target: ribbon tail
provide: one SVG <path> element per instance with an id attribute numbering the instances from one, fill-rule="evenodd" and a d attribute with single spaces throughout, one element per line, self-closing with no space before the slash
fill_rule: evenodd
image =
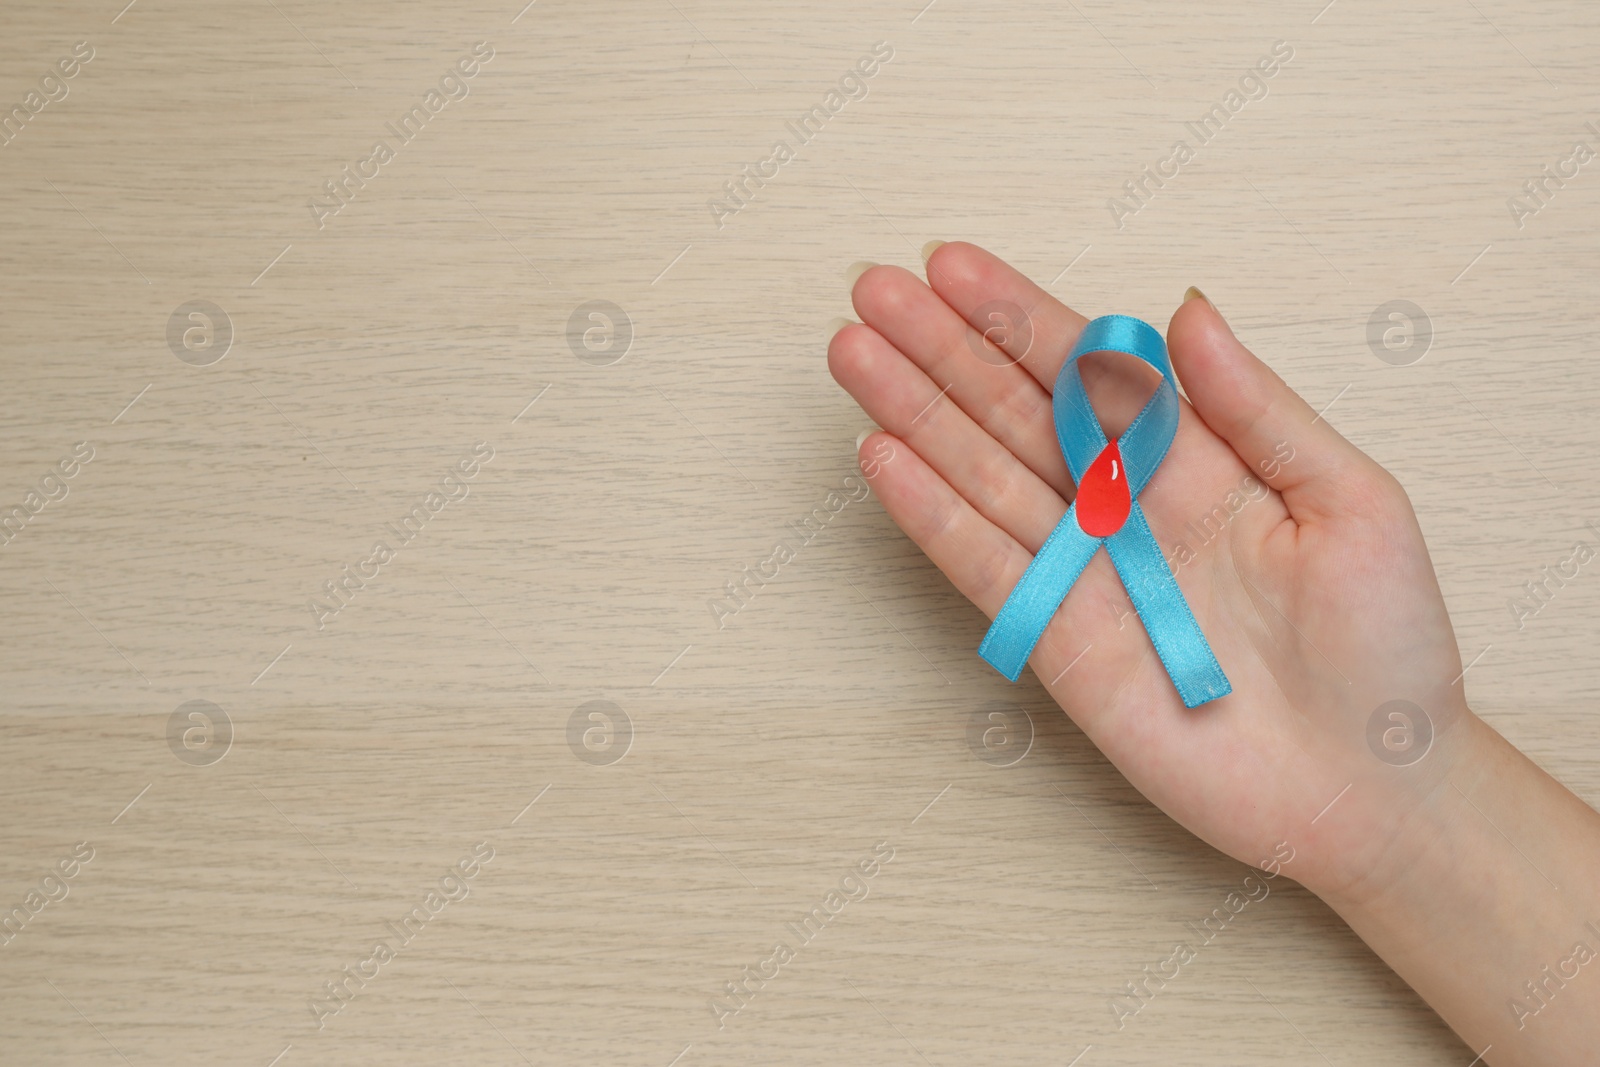
<path id="1" fill-rule="evenodd" d="M 1075 502 L 1060 521 L 1014 588 L 992 623 L 979 649 L 980 656 L 1010 681 L 1016 681 L 1042 634 L 1074 583 L 1103 541 L 1084 533 L 1078 523 Z"/>
<path id="2" fill-rule="evenodd" d="M 1134 500 L 1126 524 L 1106 541 L 1107 550 L 1122 580 L 1131 601 L 1185 706 L 1191 709 L 1233 691 L 1170 570 L 1138 502 Z"/>

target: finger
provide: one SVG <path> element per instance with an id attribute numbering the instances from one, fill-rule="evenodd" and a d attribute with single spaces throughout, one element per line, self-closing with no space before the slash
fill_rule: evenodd
<path id="1" fill-rule="evenodd" d="M 852 395 L 874 421 L 905 442 L 984 517 L 1031 551 L 1037 551 L 1068 506 L 1058 493 L 946 397 L 928 376 L 870 326 L 855 324 L 838 331 L 829 345 L 829 367 L 835 379 Z"/>
<path id="2" fill-rule="evenodd" d="M 1013 359 L 1017 360 L 1046 391 L 1052 390 L 1063 360 L 1088 319 L 1050 295 L 1020 272 L 991 253 L 975 245 L 960 241 L 943 244 L 928 257 L 928 279 L 932 290 L 981 334 L 984 330 Z M 1014 321 L 1004 303 L 1019 308 L 1024 318 Z"/>
<path id="3" fill-rule="evenodd" d="M 1290 514 L 1299 522 L 1340 518 L 1360 507 L 1375 474 L 1382 477 L 1383 469 L 1343 437 L 1272 370 L 1236 339 L 1229 326 L 1207 299 L 1189 297 L 1173 315 L 1168 332 L 1169 350 L 1177 373 L 1195 410 L 1213 431 L 1228 442 L 1244 463 L 1281 494 Z"/>
<path id="4" fill-rule="evenodd" d="M 1000 258 L 974 244 L 952 241 L 937 248 L 928 259 L 928 279 L 932 290 L 979 333 L 994 339 L 1007 356 L 1018 361 L 1047 393 L 1053 391 L 1062 366 L 1088 319 L 1060 301 Z M 1084 384 L 1110 436 L 1115 437 L 1133 418 L 1149 397 L 1153 379 L 1135 361 L 1092 357 L 1081 365 Z"/>
<path id="5" fill-rule="evenodd" d="M 864 438 L 859 449 L 861 467 L 886 511 L 963 595 L 992 619 L 999 611 L 1032 557 L 1017 541 L 979 513 L 905 442 L 881 430 Z"/>
<path id="6" fill-rule="evenodd" d="M 855 283 L 851 297 L 862 318 L 934 380 L 980 426 L 1057 492 L 1071 497 L 1072 483 L 1052 427 L 1049 394 L 1029 375 L 991 347 L 985 350 L 981 336 L 916 276 L 899 267 L 879 266 L 866 271 Z M 979 356 L 979 352 L 994 352 L 992 363 Z"/>

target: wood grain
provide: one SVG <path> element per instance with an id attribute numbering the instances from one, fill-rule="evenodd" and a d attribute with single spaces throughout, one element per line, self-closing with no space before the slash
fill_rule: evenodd
<path id="1" fill-rule="evenodd" d="M 1188 284 L 1201 284 L 1257 352 L 1406 483 L 1426 528 L 1481 713 L 1587 800 L 1600 800 L 1594 642 L 1600 635 L 1600 581 L 1585 571 L 1521 627 L 1507 604 L 1600 520 L 1593 348 L 1600 174 L 1583 168 L 1518 227 L 1506 200 L 1596 133 L 1600 13 L 1580 3 L 1043 4 L 754 5 L 698 0 L 444 4 L 75 0 L 0 12 L 0 103 L 20 102 L 79 40 L 95 54 L 0 152 L 3 507 L 19 504 L 80 441 L 94 454 L 0 550 L 0 740 L 4 753 L 0 910 L 19 906 L 84 841 L 94 855 L 0 950 L 0 1060 L 9 1063 L 679 1063 L 1467 1064 L 1470 1051 L 1313 896 L 1287 884 L 1247 911 L 1122 1030 L 1108 1002 L 1237 886 L 1246 869 L 1191 838 L 1127 785 L 1031 679 L 1008 688 L 973 653 L 985 625 L 869 499 L 849 502 L 731 619 L 708 605 L 851 476 L 862 415 L 827 375 L 827 322 L 850 311 L 843 270 L 858 259 L 916 265 L 925 240 L 969 238 L 996 250 L 1087 314 L 1124 310 L 1162 323 Z M 1120 228 L 1107 206 L 1280 41 L 1294 58 Z M 712 1004 L 883 843 L 894 857 L 720 1029 Z M 1433 335 L 1421 360 L 1395 367 L 1368 347 L 1368 318 L 1391 299 L 1422 307 Z M 968 728 L 997 700 L 1031 716 L 1033 746 L 1011 767 L 977 759 Z M 321 624 L 309 606 L 420 503 L 429 519 Z M 633 336 L 619 361 L 578 358 L 568 322 L 590 300 L 623 308 Z M 226 356 L 168 346 L 174 311 L 198 299 L 220 307 L 234 335 Z M 481 41 L 495 53 L 407 142 L 385 132 Z M 880 41 L 894 54 L 806 144 L 787 133 Z M 722 225 L 707 203 L 783 138 L 794 156 Z M 596 700 L 613 709 L 611 763 L 581 760 L 568 728 Z M 331 215 L 307 206 L 382 138 L 393 155 Z M 335 1014 L 309 1007 L 385 938 L 401 945 Z M 189 701 L 221 708 L 232 742 L 184 749 Z M 434 913 L 427 895 L 483 841 L 494 854 Z M 403 944 L 388 927 L 421 906 L 428 922 Z M 458 476 L 480 442 L 493 458 Z"/>

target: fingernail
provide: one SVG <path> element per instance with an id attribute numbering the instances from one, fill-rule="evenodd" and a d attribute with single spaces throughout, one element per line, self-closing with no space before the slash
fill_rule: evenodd
<path id="1" fill-rule="evenodd" d="M 828 336 L 830 340 L 839 332 L 848 326 L 858 324 L 855 320 L 842 317 L 835 317 L 828 323 L 827 330 Z"/>
<path id="2" fill-rule="evenodd" d="M 855 283 L 865 272 L 878 265 L 876 262 L 862 260 L 853 263 L 845 270 L 845 278 L 852 287 Z"/>
<path id="3" fill-rule="evenodd" d="M 941 240 L 931 240 L 924 245 L 921 250 L 921 254 L 924 262 L 930 259 L 933 253 L 940 247 L 948 242 Z"/>
<path id="4" fill-rule="evenodd" d="M 856 450 L 859 451 L 864 441 L 873 433 L 878 432 L 879 428 L 875 426 L 872 426 L 858 434 L 855 443 Z"/>
<path id="5" fill-rule="evenodd" d="M 1197 298 L 1204 301 L 1229 333 L 1233 332 L 1231 326 L 1209 298 L 1198 287 L 1190 286 L 1186 291 L 1184 301 L 1185 303 Z"/>

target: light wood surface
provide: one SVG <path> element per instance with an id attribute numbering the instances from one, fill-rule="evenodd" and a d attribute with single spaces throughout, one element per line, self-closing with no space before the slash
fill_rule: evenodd
<path id="1" fill-rule="evenodd" d="M 80 40 L 94 53 L 0 152 L 1 507 L 17 506 L 82 441 L 94 451 L 0 550 L 1 911 L 53 895 L 0 948 L 0 1062 L 21 1064 L 678 1063 L 1467 1064 L 1470 1051 L 1311 894 L 1281 881 L 1120 1030 L 1110 999 L 1209 915 L 1248 872 L 1182 831 L 1126 784 L 1027 676 L 1012 688 L 975 656 L 985 624 L 869 499 L 848 499 L 861 415 L 824 366 L 829 320 L 850 313 L 844 271 L 856 259 L 917 265 L 923 241 L 965 238 L 993 248 L 1085 313 L 1126 312 L 1163 324 L 1188 284 L 1202 285 L 1244 338 L 1347 434 L 1401 476 L 1417 507 L 1456 623 L 1473 706 L 1587 800 L 1600 800 L 1595 656 L 1600 580 L 1586 568 L 1521 628 L 1508 603 L 1600 520 L 1594 357 L 1600 162 L 1583 168 L 1518 227 L 1506 200 L 1582 141 L 1600 149 L 1600 10 L 1578 2 L 1078 3 L 743 5 L 701 0 L 351 3 L 76 0 L 0 11 L 0 104 L 20 103 Z M 1282 40 L 1294 57 L 1120 229 L 1107 205 Z M 1392 366 L 1368 347 L 1368 317 L 1392 299 L 1424 308 L 1434 336 L 1420 361 Z M 709 605 L 816 508 L 838 512 L 723 626 Z M 577 358 L 568 317 L 598 299 L 624 308 L 634 337 L 620 362 Z M 804 145 L 785 126 L 817 106 L 880 41 L 894 56 Z M 1018 763 L 972 744 L 972 723 L 998 701 L 1021 708 L 1035 736 Z M 387 131 L 481 41 L 487 61 L 408 143 Z M 174 312 L 199 299 L 223 309 L 234 337 L 223 359 L 212 348 L 168 344 Z M 746 207 L 717 221 L 707 202 L 782 139 L 796 150 Z M 322 226 L 308 203 L 382 138 L 394 154 Z M 790 932 L 883 842 L 892 855 L 811 941 Z M 711 1004 L 782 940 L 795 954 L 721 1029 Z M 591 701 L 609 701 L 631 724 L 596 755 L 568 724 Z M 312 1004 L 348 964 L 377 970 L 320 1028 Z M 307 604 L 348 567 L 377 573 L 322 622 Z M 429 911 L 428 894 L 464 859 L 469 895 Z M 480 442 L 493 451 L 446 499 L 427 500 Z M 209 749 L 182 707 L 194 700 L 221 708 Z M 430 518 L 409 543 L 386 531 L 419 504 Z M 427 922 L 404 944 L 388 927 L 419 907 Z M 385 937 L 395 958 L 364 965 Z"/>

